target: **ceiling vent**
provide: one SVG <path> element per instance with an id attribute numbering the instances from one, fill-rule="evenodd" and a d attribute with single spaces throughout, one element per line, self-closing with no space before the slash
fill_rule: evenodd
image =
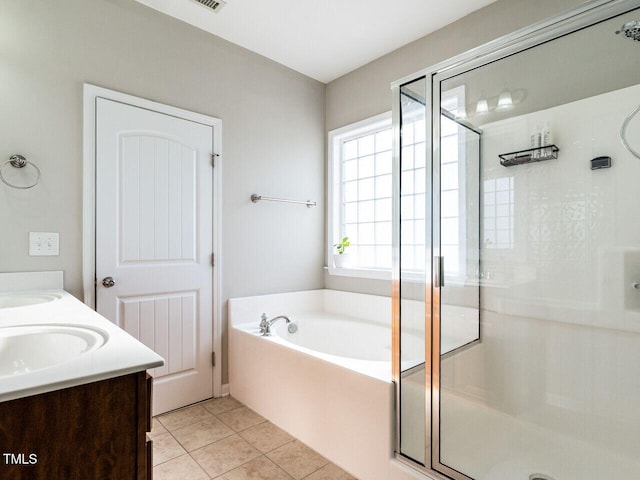
<path id="1" fill-rule="evenodd" d="M 218 12 L 226 5 L 226 1 L 222 0 L 194 0 L 198 3 L 209 8 L 215 12 L 217 13 Z"/>

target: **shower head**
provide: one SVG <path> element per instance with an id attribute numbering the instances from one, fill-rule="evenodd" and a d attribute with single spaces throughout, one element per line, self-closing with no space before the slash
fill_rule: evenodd
<path id="1" fill-rule="evenodd" d="M 616 34 L 623 34 L 627 38 L 632 39 L 630 40 L 640 41 L 640 22 L 636 21 L 632 21 L 625 23 L 619 31 L 616 31 Z"/>

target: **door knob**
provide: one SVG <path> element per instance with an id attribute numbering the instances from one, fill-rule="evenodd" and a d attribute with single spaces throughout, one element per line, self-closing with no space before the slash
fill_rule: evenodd
<path id="1" fill-rule="evenodd" d="M 107 277 L 105 277 L 102 281 L 102 285 L 107 288 L 110 288 L 114 286 L 115 284 L 113 277 L 109 276 Z"/>

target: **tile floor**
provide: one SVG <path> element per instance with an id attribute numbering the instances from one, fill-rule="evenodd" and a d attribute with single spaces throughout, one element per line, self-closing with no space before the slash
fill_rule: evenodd
<path id="1" fill-rule="evenodd" d="M 357 480 L 296 439 L 230 396 L 211 400 L 155 417 L 150 435 L 153 441 L 154 480 L 351 480 Z"/>

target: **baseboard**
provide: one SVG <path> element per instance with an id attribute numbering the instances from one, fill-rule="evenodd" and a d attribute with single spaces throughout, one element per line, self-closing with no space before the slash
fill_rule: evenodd
<path id="1" fill-rule="evenodd" d="M 230 392 L 229 384 L 223 384 L 221 387 L 221 395 L 219 396 L 224 397 L 229 396 Z"/>

